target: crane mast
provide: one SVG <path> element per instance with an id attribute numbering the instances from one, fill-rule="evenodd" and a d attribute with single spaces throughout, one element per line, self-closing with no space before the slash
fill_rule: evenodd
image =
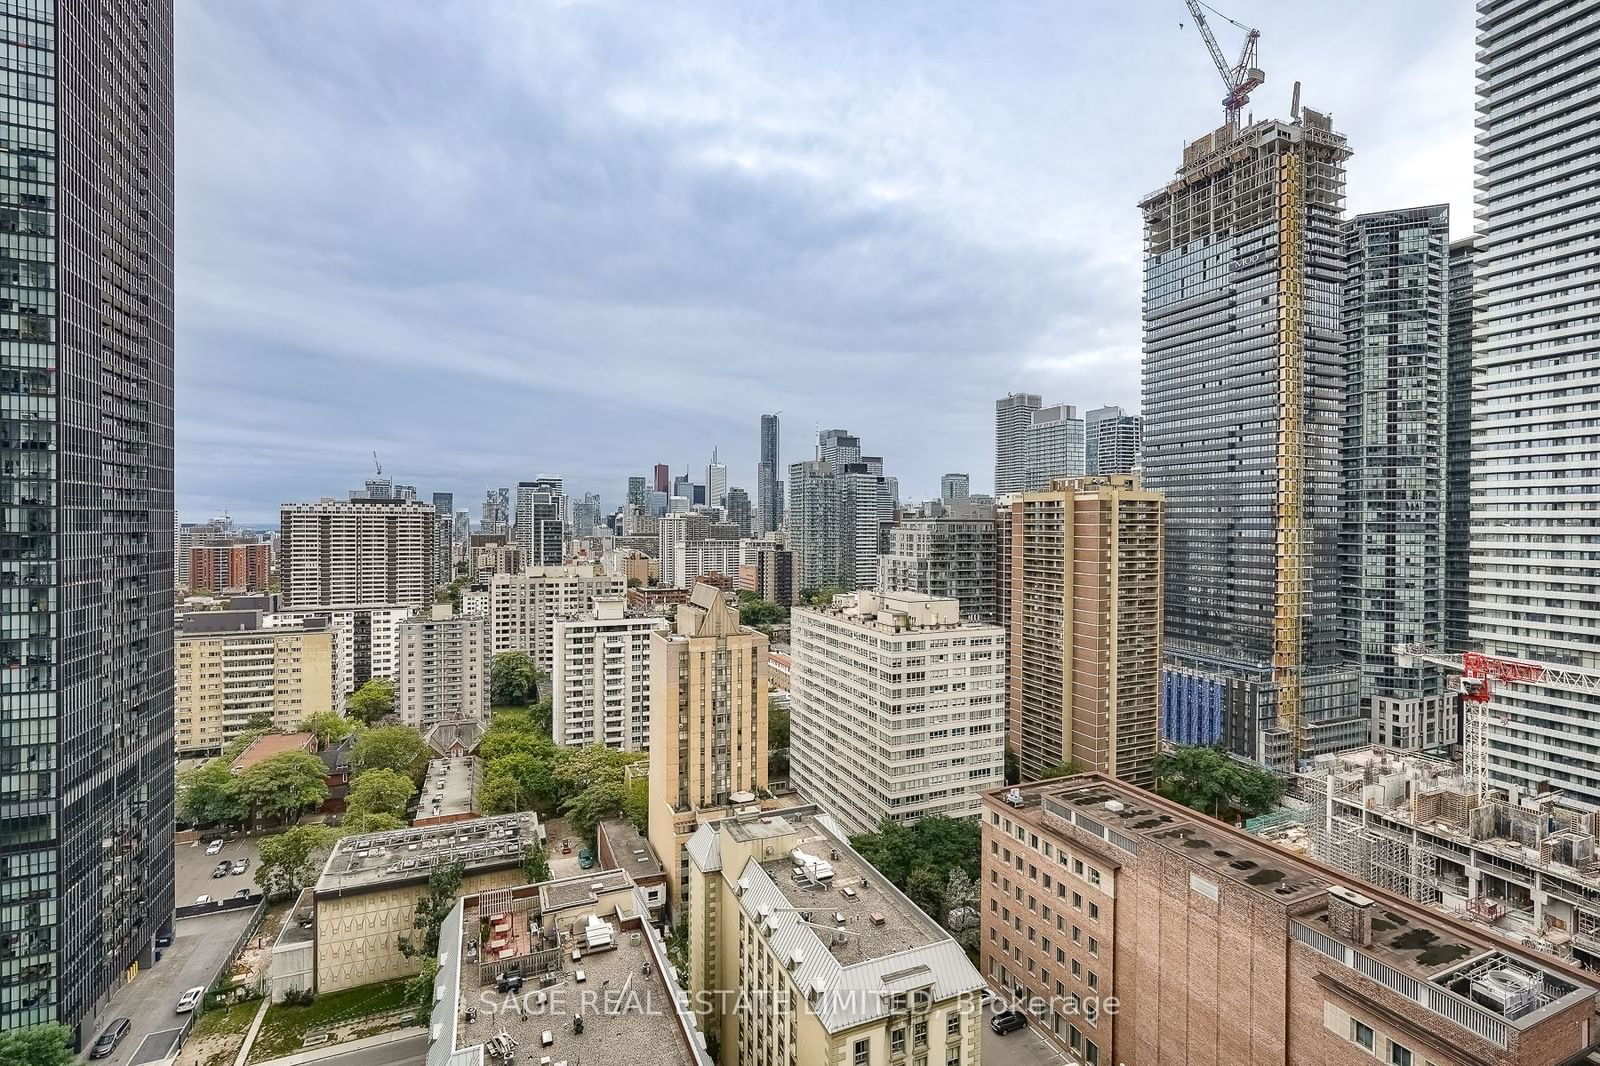
<path id="1" fill-rule="evenodd" d="M 1265 74 L 1257 65 L 1257 47 L 1260 35 L 1259 30 L 1246 26 L 1224 15 L 1198 0 L 1186 0 L 1188 9 L 1203 39 L 1225 87 L 1225 94 L 1222 100 L 1228 123 L 1236 126 L 1252 91 L 1264 83 Z M 1220 47 L 1202 9 L 1207 8 L 1231 24 L 1245 31 L 1245 38 L 1238 60 L 1230 65 Z"/>

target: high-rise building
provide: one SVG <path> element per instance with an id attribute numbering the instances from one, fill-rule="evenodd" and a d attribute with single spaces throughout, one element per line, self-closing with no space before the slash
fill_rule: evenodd
<path id="1" fill-rule="evenodd" d="M 1600 647 L 1593 639 L 1600 581 L 1600 555 L 1595 552 L 1594 509 L 1600 496 L 1600 452 L 1588 414 L 1600 399 L 1600 363 L 1595 360 L 1592 295 L 1600 283 L 1600 262 L 1589 249 L 1600 236 L 1600 218 L 1587 206 L 1600 189 L 1593 139 L 1600 126 L 1600 97 L 1595 93 L 1594 64 L 1600 60 L 1600 6 L 1551 0 L 1481 0 L 1478 5 L 1477 220 L 1472 336 L 1474 384 L 1469 642 L 1494 655 L 1600 669 Z M 1491 780 L 1529 790 L 1551 786 L 1600 802 L 1600 747 L 1592 740 L 1600 722 L 1600 704 L 1594 695 L 1548 683 L 1496 684 L 1484 714 Z"/>
<path id="2" fill-rule="evenodd" d="M 795 602 L 794 553 L 786 547 L 771 541 L 745 540 L 742 544 L 741 562 L 738 587 L 743 590 L 753 592 L 762 598 L 783 606 L 790 606 Z"/>
<path id="3" fill-rule="evenodd" d="M 492 488 L 487 490 L 481 516 L 480 533 L 490 536 L 503 536 L 510 532 L 511 513 L 510 508 L 510 490 L 506 488 Z"/>
<path id="4" fill-rule="evenodd" d="M 1472 446 L 1471 436 L 1473 387 L 1472 350 L 1473 314 L 1473 291 L 1475 239 L 1471 237 L 1453 242 L 1449 247 L 1447 289 L 1446 516 L 1445 529 L 1445 649 L 1458 652 L 1469 648 L 1469 602 Z"/>
<path id="5" fill-rule="evenodd" d="M 997 625 L 962 621 L 957 600 L 903 591 L 884 593 L 861 591 L 838 597 L 828 607 L 796 608 L 791 617 L 791 781 L 800 793 L 814 798 L 852 834 L 872 832 L 882 819 L 908 823 L 933 814 L 966 819 L 978 813 L 978 792 L 1004 783 L 1005 727 L 1005 634 Z M 947 680 L 937 700 L 937 727 L 923 716 L 931 696 L 915 679 L 922 674 Z"/>
<path id="6" fill-rule="evenodd" d="M 597 597 L 626 595 L 626 583 L 624 577 L 607 574 L 599 564 L 554 566 L 531 566 L 517 574 L 497 574 L 489 579 L 492 653 L 520 650 L 530 655 L 538 667 L 548 673 L 554 669 L 554 622 L 564 618 L 576 618 L 590 612 Z"/>
<path id="7" fill-rule="evenodd" d="M 1341 220 L 1347 143 L 1323 114 L 1304 107 L 1292 122 L 1265 120 L 1238 129 L 1232 122 L 1190 143 L 1174 180 L 1142 199 L 1145 241 L 1143 405 L 1145 484 L 1164 493 L 1166 510 L 1165 721 L 1194 727 L 1173 740 L 1224 744 L 1228 751 L 1280 769 L 1292 768 L 1296 757 L 1365 743 L 1369 725 L 1359 706 L 1353 670 L 1338 667 L 1336 548 L 1340 486 L 1339 451 L 1344 357 L 1339 318 L 1345 272 Z"/>
<path id="8" fill-rule="evenodd" d="M 732 487 L 727 490 L 725 508 L 725 520 L 739 528 L 741 536 L 749 536 L 752 531 L 752 507 L 748 493 L 741 487 Z"/>
<path id="9" fill-rule="evenodd" d="M 659 618 L 627 615 L 625 596 L 596 596 L 593 608 L 581 617 L 556 621 L 553 628 L 552 715 L 552 739 L 558 746 L 581 747 L 596 744 L 632 753 L 649 749 L 650 673 L 651 633 L 664 622 Z"/>
<path id="10" fill-rule="evenodd" d="M 717 451 L 714 447 L 712 462 L 707 466 L 705 504 L 713 507 L 724 506 L 728 488 L 728 467 L 719 461 Z"/>
<path id="11" fill-rule="evenodd" d="M 1431 748 L 1457 742 L 1455 695 L 1438 667 L 1399 668 L 1392 649 L 1398 644 L 1441 645 L 1444 639 L 1447 392 L 1447 286 L 1448 206 L 1439 205 L 1359 215 L 1346 230 L 1347 277 L 1342 315 L 1346 350 L 1341 529 L 1338 542 L 1341 634 L 1344 660 L 1359 667 L 1360 694 L 1377 742 L 1399 748 Z"/>
<path id="12" fill-rule="evenodd" d="M 782 469 L 780 462 L 780 420 L 778 414 L 763 414 L 760 419 L 760 433 L 756 507 L 759 515 L 759 527 L 762 532 L 771 532 L 778 529 L 784 514 L 784 487 L 778 475 Z"/>
<path id="13" fill-rule="evenodd" d="M 589 537 L 594 535 L 598 529 L 603 528 L 604 516 L 602 512 L 600 497 L 593 493 L 587 493 L 579 499 L 574 501 L 572 506 L 573 516 L 572 521 L 573 535 L 577 537 Z"/>
<path id="14" fill-rule="evenodd" d="M 1593 1045 L 1594 975 L 1570 962 L 1535 953 L 1478 920 L 1454 918 L 1320 865 L 1151 792 L 1099 774 L 993 791 L 983 798 L 980 963 L 992 985 L 1035 1007 L 1028 1025 L 1076 1062 L 1150 1064 L 1276 1062 L 1350 1066 L 1473 1063 L 1525 1066 L 1583 1062 Z M 1479 897 L 1480 914 L 1499 914 L 1499 902 Z"/>
<path id="15" fill-rule="evenodd" d="M 819 433 L 819 459 L 791 465 L 789 483 L 788 540 L 796 555 L 796 580 L 802 588 L 835 587 L 849 589 L 876 587 L 878 559 L 896 515 L 896 487 L 892 478 L 884 476 L 882 458 L 861 455 L 860 440 L 841 429 Z"/>
<path id="16" fill-rule="evenodd" d="M 1035 412 L 1042 408 L 1041 396 L 1035 394 L 1013 393 L 996 401 L 995 436 L 995 496 L 1022 491 L 1026 486 L 1026 449 L 1028 433 Z"/>
<path id="17" fill-rule="evenodd" d="M 819 432 L 818 441 L 817 460 L 842 465 L 862 462 L 861 440 L 842 429 L 831 429 Z"/>
<path id="18" fill-rule="evenodd" d="M 1046 491 L 1021 494 L 999 509 L 1000 553 L 1006 557 L 1000 615 L 1008 631 L 1009 740 L 1025 779 L 1038 777 L 1057 764 L 1068 761 L 1141 783 L 1153 783 L 1153 764 L 1159 737 L 1163 592 L 1163 500 L 1159 493 L 1142 488 L 1134 475 L 1112 475 L 1060 481 Z"/>
<path id="19" fill-rule="evenodd" d="M 653 492 L 670 493 L 670 471 L 667 464 L 656 464 L 653 470 Z"/>
<path id="20" fill-rule="evenodd" d="M 334 709 L 343 710 L 351 694 L 373 678 L 395 680 L 399 670 L 401 626 L 414 614 L 415 608 L 386 605 L 356 605 L 347 607 L 315 607 L 282 611 L 264 616 L 262 624 L 268 628 L 325 626 L 333 635 L 333 667 Z"/>
<path id="21" fill-rule="evenodd" d="M 657 558 L 660 564 L 660 583 L 668 587 L 689 587 L 686 583 L 679 581 L 674 566 L 676 548 L 683 543 L 705 541 L 709 536 L 710 518 L 703 514 L 689 512 L 686 510 L 670 513 L 657 521 Z"/>
<path id="22" fill-rule="evenodd" d="M 424 733 L 444 721 L 488 721 L 490 706 L 490 619 L 480 614 L 455 614 L 449 604 L 435 604 L 429 613 L 406 620 L 399 630 L 399 662 L 395 685 L 395 710 L 401 722 Z"/>
<path id="23" fill-rule="evenodd" d="M 947 473 L 941 477 L 941 500 L 948 501 L 956 499 L 965 499 L 970 496 L 969 479 L 968 475 L 964 473 Z"/>
<path id="24" fill-rule="evenodd" d="M 153 962 L 153 939 L 173 927 L 173 128 L 172 3 L 142 0 L 112 7 L 43 2 L 9 5 L 6 14 L 5 211 L 0 361 L 4 374 L 4 489 L 5 683 L 0 692 L 0 899 L 5 903 L 0 949 L 0 1030 L 54 1021 L 77 1027 L 139 965 Z"/>
<path id="25" fill-rule="evenodd" d="M 1129 415 L 1120 406 L 1105 406 L 1088 411 L 1085 415 L 1085 472 L 1090 475 L 1124 473 L 1133 473 L 1138 469 L 1142 450 L 1142 419 L 1136 415 Z"/>
<path id="26" fill-rule="evenodd" d="M 1048 488 L 1055 479 L 1083 475 L 1085 471 L 1085 446 L 1084 423 L 1072 405 L 1056 405 L 1034 411 L 1026 433 L 1024 451 L 1025 491 L 1036 491 Z"/>
<path id="27" fill-rule="evenodd" d="M 788 481 L 789 501 L 785 519 L 789 544 L 795 555 L 795 580 L 799 588 L 842 587 L 843 574 L 840 505 L 840 486 L 831 463 L 812 460 L 791 464 Z"/>
<path id="28" fill-rule="evenodd" d="M 890 529 L 888 548 L 879 560 L 877 589 L 881 592 L 912 591 L 935 597 L 957 599 L 962 619 L 974 622 L 993 622 L 997 621 L 996 550 L 996 526 L 991 505 L 987 518 L 931 518 L 906 520 Z"/>
<path id="29" fill-rule="evenodd" d="M 438 533 L 437 512 L 429 505 L 403 500 L 341 500 L 326 498 L 317 503 L 283 504 L 280 515 L 279 571 L 284 609 L 352 607 L 379 604 L 423 608 L 432 605 L 437 584 L 435 544 Z"/>
<path id="30" fill-rule="evenodd" d="M 566 496 L 561 478 L 541 478 L 533 481 L 518 482 L 517 491 L 514 537 L 529 565 L 560 565 L 564 560 Z"/>
<path id="31" fill-rule="evenodd" d="M 453 493 L 449 492 L 434 492 L 431 496 L 432 504 L 435 510 L 444 514 L 454 514 Z"/>
<path id="32" fill-rule="evenodd" d="M 180 630 L 175 637 L 175 752 L 187 757 L 216 755 L 230 741 L 250 730 L 253 717 L 269 714 L 276 728 L 289 729 L 310 714 L 339 710 L 343 705 L 334 692 L 333 635 L 325 619 L 310 619 L 298 625 L 265 627 L 260 611 L 227 611 L 195 612 L 179 619 Z"/>
<path id="33" fill-rule="evenodd" d="M 248 591 L 266 591 L 272 582 L 272 551 L 269 542 L 206 545 L 191 547 L 188 552 L 188 589 L 197 592 Z"/>
<path id="34" fill-rule="evenodd" d="M 768 641 L 764 633 L 740 626 L 738 611 L 719 588 L 701 583 L 693 588 L 688 601 L 678 607 L 673 628 L 653 631 L 650 656 L 650 842 L 668 869 L 669 897 L 673 911 L 680 907 L 688 874 L 684 846 L 704 812 L 751 804 L 767 784 Z"/>
<path id="35" fill-rule="evenodd" d="M 646 478 L 642 477 L 628 477 L 627 503 L 634 506 L 645 507 L 648 502 L 648 490 Z"/>

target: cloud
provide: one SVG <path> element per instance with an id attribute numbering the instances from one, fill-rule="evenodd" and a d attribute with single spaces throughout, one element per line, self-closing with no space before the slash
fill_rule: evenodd
<path id="1" fill-rule="evenodd" d="M 904 10 L 828 3 L 794 6 L 608 4 L 208 4 L 179 2 L 178 485 L 180 512 L 271 519 L 279 502 L 342 493 L 365 477 L 374 449 L 394 476 L 475 509 L 484 487 L 551 472 L 616 504 L 628 478 L 659 461 L 701 470 L 718 445 L 736 483 L 753 489 L 758 414 L 783 410 L 785 462 L 809 456 L 813 426 L 848 426 L 916 498 L 935 493 L 940 472 L 963 469 L 988 485 L 992 398 L 1022 388 L 1083 407 L 1138 404 L 1139 194 L 1169 176 L 1183 141 L 1214 121 L 1205 55 L 1191 32 L 1136 5 L 934 4 Z M 1263 58 L 1306 68 L 1308 102 L 1335 96 L 1362 165 L 1405 203 L 1465 195 L 1470 130 L 1470 14 L 1447 2 L 1391 9 L 1365 4 L 1365 51 L 1297 56 L 1270 51 L 1273 41 L 1317 41 L 1308 12 L 1246 12 L 1285 23 L 1264 38 Z M 1409 107 L 1395 108 L 1377 83 L 1379 67 L 1401 71 Z"/>

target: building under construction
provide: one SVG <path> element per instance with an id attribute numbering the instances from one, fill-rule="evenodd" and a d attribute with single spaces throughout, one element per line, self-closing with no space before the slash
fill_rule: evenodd
<path id="1" fill-rule="evenodd" d="M 1278 769 L 1293 769 L 1296 759 L 1366 743 L 1369 728 L 1359 709 L 1354 671 L 1336 665 L 1336 546 L 1340 485 L 1339 456 L 1344 353 L 1340 319 L 1345 260 L 1341 235 L 1347 143 L 1324 114 L 1296 105 L 1290 121 L 1229 122 L 1189 144 L 1174 180 L 1144 198 L 1145 266 L 1143 394 L 1146 484 L 1165 494 L 1167 515 L 1163 726 L 1168 738 L 1181 743 L 1222 743 L 1228 751 Z"/>
<path id="2" fill-rule="evenodd" d="M 1600 862 L 1596 806 L 1555 791 L 1525 792 L 1494 787 L 1483 790 L 1451 763 L 1376 746 L 1319 758 L 1296 779 L 1296 791 L 1309 802 L 1307 834 L 1312 857 L 1384 889 L 1500 930 L 1524 943 L 1591 968 L 1600 968 Z"/>

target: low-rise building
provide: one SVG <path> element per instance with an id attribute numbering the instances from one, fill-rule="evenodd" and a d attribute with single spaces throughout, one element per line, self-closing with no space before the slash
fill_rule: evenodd
<path id="1" fill-rule="evenodd" d="M 534 566 L 518 574 L 496 574 L 489 581 L 493 652 L 522 651 L 530 655 L 539 668 L 549 673 L 554 669 L 554 623 L 559 620 L 580 617 L 592 610 L 596 597 L 624 595 L 627 584 L 622 577 L 606 573 L 599 564 Z"/>
<path id="2" fill-rule="evenodd" d="M 1024 1005 L 1035 1029 L 1082 1063 L 1274 1063 L 1538 1066 L 1578 1061 L 1597 1041 L 1594 978 L 1575 966 L 1535 955 L 1512 941 L 1295 855 L 1131 784 L 1097 773 L 985 794 L 982 840 L 981 963 L 991 982 Z"/>
<path id="3" fill-rule="evenodd" d="M 642 894 L 653 916 L 659 916 L 667 901 L 667 877 L 665 869 L 644 835 L 629 822 L 622 820 L 610 820 L 599 824 L 596 834 L 596 856 L 599 868 L 604 870 L 619 869 L 627 873 Z"/>
<path id="4" fill-rule="evenodd" d="M 480 581 L 498 574 L 520 574 L 526 563 L 521 547 L 499 539 L 489 539 L 470 545 L 469 574 Z"/>
<path id="5" fill-rule="evenodd" d="M 296 752 L 316 754 L 316 737 L 310 733 L 268 733 L 254 738 L 229 764 L 230 772 L 240 774 L 261 763 L 280 755 Z"/>
<path id="6" fill-rule="evenodd" d="M 487 719 L 490 706 L 490 667 L 491 663 L 489 618 L 478 614 L 455 614 L 449 604 L 436 604 L 428 616 L 409 619 L 400 625 L 400 663 L 395 679 L 396 698 L 395 709 L 401 721 L 423 733 L 442 720 Z"/>
<path id="7" fill-rule="evenodd" d="M 323 622 L 312 621 L 286 628 L 265 628 L 259 611 L 219 611 L 181 615 L 174 641 L 174 746 L 180 755 L 215 754 L 230 741 L 248 731 L 256 716 L 267 715 L 276 728 L 290 727 L 311 714 L 336 709 L 333 667 L 334 638 Z"/>
<path id="8" fill-rule="evenodd" d="M 926 816 L 976 817 L 980 792 L 1004 782 L 1005 718 L 1005 632 L 997 625 L 961 621 L 959 601 L 911 592 L 877 593 L 864 591 L 836 596 L 829 607 L 796 608 L 791 616 L 791 779 L 795 788 L 824 807 L 853 833 L 871 832 L 883 819 L 909 823 Z"/>
<path id="9" fill-rule="evenodd" d="M 849 846 L 843 830 L 826 817 L 791 813 L 737 817 L 701 825 L 689 842 L 690 886 L 688 895 L 690 956 L 687 984 L 703 1031 L 719 1045 L 721 1063 L 737 1066 L 771 1063 L 806 1064 L 942 1063 L 946 1066 L 975 1066 L 980 1062 L 984 1019 L 977 1000 L 985 984 L 958 943 Z"/>
<path id="10" fill-rule="evenodd" d="M 524 884 L 523 863 L 526 848 L 543 840 L 537 814 L 525 813 L 347 837 L 338 840 L 314 889 L 316 913 L 316 987 L 318 994 L 409 976 L 421 970 L 421 959 L 404 955 L 399 940 L 420 935 L 414 924 L 417 900 L 427 892 L 430 871 L 439 864 L 460 862 L 464 869 L 463 894 Z"/>
<path id="11" fill-rule="evenodd" d="M 646 751 L 649 745 L 650 675 L 651 632 L 666 623 L 659 617 L 628 615 L 623 595 L 596 597 L 593 609 L 581 618 L 558 620 L 554 625 L 555 650 L 552 677 L 552 735 L 557 746 L 580 747 L 598 743 L 622 751 Z"/>
<path id="12" fill-rule="evenodd" d="M 477 806 L 477 795 L 481 780 L 481 761 L 472 754 L 446 756 L 430 760 L 420 791 L 416 812 L 412 820 L 412 826 L 419 827 L 476 819 L 480 816 Z"/>

